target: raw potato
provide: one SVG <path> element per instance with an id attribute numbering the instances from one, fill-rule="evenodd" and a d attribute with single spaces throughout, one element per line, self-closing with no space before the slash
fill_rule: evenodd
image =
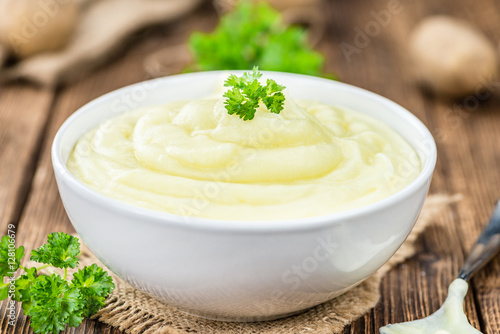
<path id="1" fill-rule="evenodd" d="M 80 12 L 79 3 L 75 0 L 1 0 L 0 9 L 0 42 L 13 54 L 20 58 L 25 58 L 35 54 L 59 49 L 66 45 L 73 33 L 77 24 Z"/>
<path id="2" fill-rule="evenodd" d="M 447 16 L 435 16 L 425 19 L 414 28 L 409 40 L 410 52 L 413 62 L 413 68 L 418 79 L 423 83 L 439 93 L 453 97 L 458 97 L 475 94 L 480 89 L 495 79 L 497 72 L 497 61 L 495 49 L 491 42 L 480 32 L 465 22 Z"/>

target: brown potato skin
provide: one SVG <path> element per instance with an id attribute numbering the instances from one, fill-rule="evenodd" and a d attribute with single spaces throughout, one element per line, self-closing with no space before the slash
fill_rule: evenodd
<path id="1" fill-rule="evenodd" d="M 479 31 L 466 22 L 446 16 L 432 16 L 421 21 L 414 29 L 409 38 L 409 51 L 412 62 L 412 70 L 419 81 L 439 94 L 454 97 L 461 97 L 473 94 L 496 78 L 497 72 L 497 57 L 495 49 L 491 42 Z"/>
<path id="2" fill-rule="evenodd" d="M 59 50 L 67 44 L 74 32 L 80 15 L 80 4 L 75 0 L 5 0 L 0 6 L 0 12 L 9 14 L 3 15 L 0 21 L 0 42 L 8 49 L 11 54 L 20 59 L 32 56 L 40 53 Z"/>

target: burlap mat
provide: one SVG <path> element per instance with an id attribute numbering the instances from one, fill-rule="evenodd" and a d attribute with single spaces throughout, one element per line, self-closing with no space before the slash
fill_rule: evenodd
<path id="1" fill-rule="evenodd" d="M 188 315 L 161 303 L 132 287 L 114 275 L 116 288 L 108 299 L 104 308 L 96 314 L 94 318 L 126 332 L 135 334 L 142 333 L 179 334 L 196 333 L 209 334 L 213 333 L 225 334 L 286 333 L 319 333 L 330 334 L 341 333 L 346 326 L 366 313 L 376 305 L 380 297 L 379 287 L 382 279 L 389 270 L 415 254 L 415 244 L 418 237 L 440 212 L 450 204 L 459 200 L 460 195 L 431 195 L 426 199 L 423 209 L 415 226 L 408 238 L 394 256 L 380 269 L 372 276 L 356 287 L 344 294 L 332 300 L 315 307 L 302 314 L 274 321 L 247 323 L 230 323 L 207 320 Z M 82 244 L 81 265 L 86 265 L 96 262 L 103 266 Z"/>
<path id="2" fill-rule="evenodd" d="M 0 82 L 6 82 L 18 79 L 24 79 L 45 86 L 53 86 L 71 81 L 80 77 L 106 62 L 120 51 L 130 35 L 146 27 L 157 24 L 163 24 L 177 20 L 192 12 L 203 0 L 94 0 L 72 0 L 80 2 L 80 15 L 75 31 L 68 44 L 60 50 L 37 54 L 22 60 L 11 66 L 6 67 L 3 61 L 7 56 L 7 45 L 0 45 Z M 3 15 L 8 15 L 8 13 L 0 13 L 0 21 Z M 43 8 L 39 7 L 39 12 L 43 14 Z"/>

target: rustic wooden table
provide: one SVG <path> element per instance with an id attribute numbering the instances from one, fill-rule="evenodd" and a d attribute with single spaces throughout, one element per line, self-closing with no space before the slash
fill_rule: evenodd
<path id="1" fill-rule="evenodd" d="M 483 95 L 469 97 L 459 101 L 446 101 L 423 95 L 408 75 L 405 45 L 408 33 L 418 20 L 430 14 L 448 14 L 471 21 L 496 43 L 500 42 L 500 4 L 495 0 L 470 1 L 464 0 L 430 1 L 392 0 L 337 1 L 328 4 L 328 30 L 318 47 L 328 55 L 327 69 L 338 74 L 342 81 L 376 92 L 406 107 L 425 123 L 434 135 L 438 146 L 438 161 L 431 188 L 432 193 L 463 193 L 464 199 L 438 218 L 419 240 L 417 256 L 387 274 L 381 288 L 382 299 L 373 310 L 350 326 L 344 333 L 378 333 L 378 328 L 390 322 L 399 322 L 422 317 L 434 312 L 445 299 L 448 285 L 456 275 L 475 239 L 486 222 L 494 202 L 500 195 L 500 81 L 490 86 L 490 98 L 485 99 Z M 166 46 L 183 42 L 191 30 L 199 28 L 210 30 L 217 18 L 213 10 L 208 7 L 176 25 L 153 29 L 146 39 L 136 38 L 126 52 L 113 62 L 74 84 L 56 90 L 42 89 L 20 83 L 0 87 L 0 229 L 5 235 L 8 223 L 17 225 L 17 243 L 34 247 L 41 245 L 47 234 L 54 231 L 74 232 L 60 201 L 51 166 L 50 149 L 54 135 L 64 120 L 79 107 L 102 94 L 126 85 L 147 79 L 155 75 L 144 68 L 143 61 L 145 56 Z M 500 258 L 496 258 L 474 278 L 464 306 L 472 325 L 487 334 L 500 333 Z M 19 315 L 15 326 L 8 325 L 5 302 L 0 309 L 0 333 L 29 333 L 29 323 L 24 316 Z M 356 39 L 357 29 L 363 30 L 376 22 L 372 13 L 396 7 L 384 26 L 379 25 L 364 42 Z M 68 329 L 66 333 L 120 333 L 115 329 L 95 321 L 86 320 L 78 329 Z M 358 50 L 347 58 L 339 48 L 342 42 L 355 46 Z"/>

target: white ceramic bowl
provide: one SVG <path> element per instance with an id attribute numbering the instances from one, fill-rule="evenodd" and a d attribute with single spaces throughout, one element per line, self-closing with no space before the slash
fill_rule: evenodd
<path id="1" fill-rule="evenodd" d="M 199 98 L 215 92 L 229 72 L 205 72 L 167 77 L 136 84 L 107 94 L 83 106 L 64 123 L 56 135 L 52 149 L 52 160 L 60 194 L 70 220 L 85 243 L 108 268 L 133 286 L 170 305 L 190 313 L 213 319 L 232 321 L 252 321 L 273 319 L 296 313 L 329 300 L 355 286 L 375 272 L 395 253 L 412 229 L 428 190 L 436 160 L 435 142 L 426 127 L 410 112 L 389 100 L 368 91 L 342 83 L 320 78 L 284 73 L 265 73 L 286 86 L 291 95 L 298 99 L 312 99 L 328 104 L 344 106 L 370 115 L 388 124 L 409 142 L 418 153 L 423 168 L 420 175 L 401 191 L 376 203 L 341 213 L 304 219 L 273 221 L 223 221 L 182 217 L 133 206 L 104 196 L 92 190 L 72 176 L 64 165 L 78 138 L 104 120 L 124 111 L 173 101 Z"/>

